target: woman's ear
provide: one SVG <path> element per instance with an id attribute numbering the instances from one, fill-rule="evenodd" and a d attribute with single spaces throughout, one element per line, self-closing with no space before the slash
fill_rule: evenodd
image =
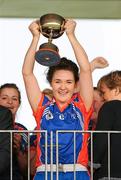
<path id="1" fill-rule="evenodd" d="M 75 93 L 79 92 L 80 88 L 79 90 L 79 81 L 75 83 L 75 89 L 74 93 Z"/>
<path id="2" fill-rule="evenodd" d="M 120 92 L 119 87 L 116 87 L 115 90 L 115 94 L 116 96 L 119 95 Z"/>

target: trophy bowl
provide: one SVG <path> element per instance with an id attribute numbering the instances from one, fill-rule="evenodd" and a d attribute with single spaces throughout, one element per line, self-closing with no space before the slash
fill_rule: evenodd
<path id="1" fill-rule="evenodd" d="M 40 29 L 42 33 L 45 37 L 50 38 L 50 35 L 52 39 L 60 37 L 64 32 L 64 29 L 65 19 L 61 16 L 57 14 L 46 14 L 40 17 Z"/>
<path id="2" fill-rule="evenodd" d="M 36 61 L 40 64 L 46 66 L 53 66 L 59 63 L 61 59 L 59 54 L 59 50 L 57 46 L 54 44 L 52 44 L 52 40 L 61 36 L 64 32 L 65 19 L 61 16 L 57 14 L 46 14 L 40 17 L 40 30 L 44 37 L 48 38 L 48 42 L 41 45 L 40 46 L 38 51 L 36 52 L 35 57 Z"/>

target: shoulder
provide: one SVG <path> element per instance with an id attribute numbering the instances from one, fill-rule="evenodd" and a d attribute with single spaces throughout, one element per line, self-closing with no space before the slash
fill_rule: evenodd
<path id="1" fill-rule="evenodd" d="M 105 102 L 102 106 L 99 112 L 98 117 L 96 130 L 111 130 L 113 126 L 113 129 L 115 125 L 115 128 L 117 123 L 119 126 L 119 120 L 120 116 L 119 118 L 121 107 L 121 101 L 116 100 L 112 100 L 112 101 Z"/>
<path id="2" fill-rule="evenodd" d="M 88 117 L 92 114 L 93 110 L 93 106 L 91 106 L 91 107 L 87 112 L 87 110 L 83 101 L 82 98 L 79 93 L 77 93 L 73 95 L 72 100 L 72 101 L 77 108 L 82 112 L 84 116 L 88 116 Z"/>
<path id="3" fill-rule="evenodd" d="M 27 151 L 27 147 L 28 137 L 28 133 L 26 132 L 22 132 L 21 134 L 20 132 L 21 140 L 20 151 L 25 152 L 23 151 Z M 27 130 L 27 128 L 23 125 L 17 122 L 15 122 L 14 126 L 14 130 L 19 130 L 24 131 L 22 130 Z M 17 133 L 17 132 L 16 131 L 16 133 Z"/>
<path id="4" fill-rule="evenodd" d="M 101 110 L 102 111 L 106 111 L 104 110 L 111 111 L 111 110 L 114 111 L 120 109 L 121 109 L 121 101 L 117 100 L 114 100 L 106 102 L 102 105 Z"/>
<path id="5" fill-rule="evenodd" d="M 27 130 L 27 129 L 23 124 L 16 122 L 15 121 L 14 128 L 14 129 L 19 130 Z"/>
<path id="6" fill-rule="evenodd" d="M 106 116 L 110 117 L 110 119 L 113 119 L 113 117 L 118 118 L 119 118 L 119 117 L 121 110 L 121 101 L 119 100 L 113 100 L 105 103 L 104 104 L 101 108 L 101 114 L 105 115 Z"/>

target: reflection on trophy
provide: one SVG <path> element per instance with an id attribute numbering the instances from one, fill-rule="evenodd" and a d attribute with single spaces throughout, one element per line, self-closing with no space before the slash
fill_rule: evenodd
<path id="1" fill-rule="evenodd" d="M 61 36 L 64 32 L 64 28 L 65 20 L 62 16 L 55 14 L 46 14 L 40 17 L 40 30 L 43 35 L 44 36 L 48 38 L 48 42 L 41 45 L 40 46 L 38 51 L 36 52 L 35 57 L 36 61 L 40 64 L 46 66 L 52 66 L 58 64 L 60 62 L 60 58 L 59 51 L 58 47 L 52 43 L 52 40 Z"/>

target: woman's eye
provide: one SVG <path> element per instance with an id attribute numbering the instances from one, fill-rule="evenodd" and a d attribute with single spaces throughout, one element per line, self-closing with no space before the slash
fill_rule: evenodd
<path id="1" fill-rule="evenodd" d="M 3 100 L 4 100 L 8 99 L 5 97 L 0 98 Z"/>
<path id="2" fill-rule="evenodd" d="M 13 99 L 13 101 L 19 101 L 17 99 Z"/>
<path id="3" fill-rule="evenodd" d="M 61 83 L 58 81 L 54 82 L 57 83 Z"/>
<path id="4" fill-rule="evenodd" d="M 69 81 L 66 83 L 71 84 L 72 84 L 72 81 Z"/>

